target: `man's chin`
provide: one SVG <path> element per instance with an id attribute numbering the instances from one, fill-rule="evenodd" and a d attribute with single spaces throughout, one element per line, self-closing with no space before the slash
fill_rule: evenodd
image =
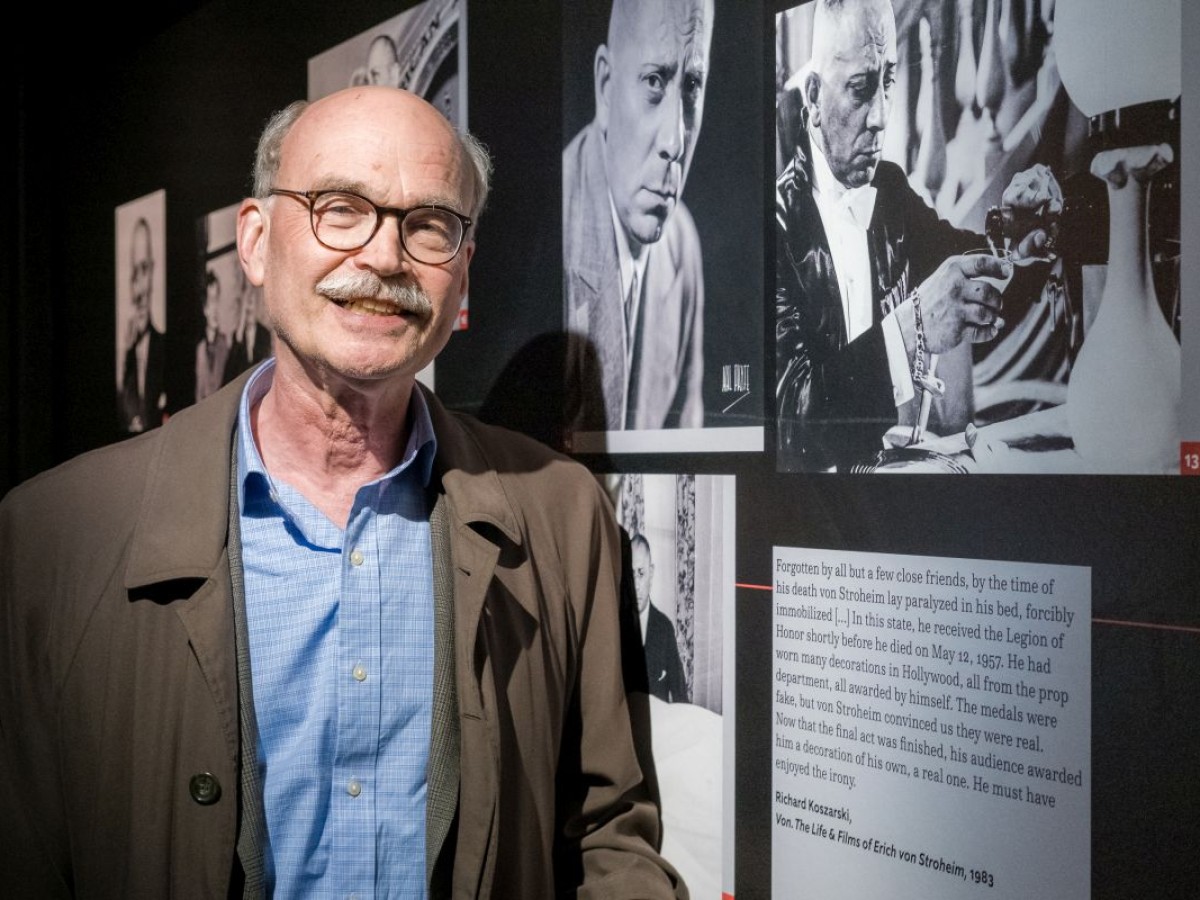
<path id="1" fill-rule="evenodd" d="M 865 186 L 871 183 L 873 179 L 879 163 L 876 161 L 868 165 L 862 166 L 858 166 L 850 170 L 843 178 L 839 179 L 845 187 L 853 189 Z"/>
<path id="2" fill-rule="evenodd" d="M 629 233 L 632 240 L 644 245 L 654 243 L 661 239 L 665 223 L 669 215 L 669 211 L 646 213 L 637 216 L 632 224 Z"/>

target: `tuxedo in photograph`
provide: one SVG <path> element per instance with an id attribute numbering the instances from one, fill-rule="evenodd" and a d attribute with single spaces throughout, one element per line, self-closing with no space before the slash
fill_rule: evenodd
<path id="1" fill-rule="evenodd" d="M 649 692 L 665 702 L 685 702 L 689 701 L 673 624 L 670 619 L 650 601 L 644 643 Z"/>
<path id="2" fill-rule="evenodd" d="M 614 221 L 603 152 L 603 138 L 595 121 L 582 128 L 563 153 L 564 286 L 568 337 L 567 370 L 568 423 L 577 431 L 702 427 L 703 279 L 701 250 L 694 222 L 681 200 L 665 221 L 660 240 L 643 248 L 648 256 L 629 372 L 624 361 L 629 351 Z"/>
<path id="3" fill-rule="evenodd" d="M 159 400 L 165 396 L 164 373 L 165 337 L 150 323 L 142 339 L 148 341 L 144 382 L 144 390 L 139 392 L 138 385 L 137 340 L 125 350 L 120 400 L 121 424 L 123 429 L 132 432 L 148 430 L 160 424 L 163 411 L 159 406 Z M 135 420 L 140 421 L 140 428 L 135 426 Z"/>
<path id="4" fill-rule="evenodd" d="M 778 435 L 777 468 L 781 471 L 817 471 L 859 460 L 882 448 L 882 434 L 898 421 L 881 324 L 888 310 L 899 304 L 949 256 L 984 246 L 983 238 L 945 223 L 910 186 L 902 169 L 889 161 L 880 161 L 871 184 L 878 191 L 866 236 L 871 272 L 872 326 L 853 341 L 847 341 L 842 299 L 827 237 L 812 189 L 813 176 L 807 129 L 801 112 L 801 126 L 792 130 L 796 138 L 795 152 L 776 182 L 776 360 Z"/>
<path id="5" fill-rule="evenodd" d="M 235 335 L 232 340 L 224 367 L 223 384 L 231 381 L 244 371 L 271 356 L 271 331 L 260 322 L 256 326 L 253 341 L 253 346 L 248 348 L 245 338 L 245 331 L 240 337 Z"/>

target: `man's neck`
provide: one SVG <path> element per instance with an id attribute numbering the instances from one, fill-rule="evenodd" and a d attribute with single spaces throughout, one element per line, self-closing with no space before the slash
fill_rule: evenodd
<path id="1" fill-rule="evenodd" d="M 414 382 L 411 378 L 383 385 L 352 386 L 339 379 L 327 378 L 287 357 L 278 359 L 269 389 L 251 413 L 253 434 L 265 467 L 272 477 L 291 485 L 340 527 L 346 527 L 358 488 L 392 470 L 402 459 L 409 435 L 408 409 Z"/>

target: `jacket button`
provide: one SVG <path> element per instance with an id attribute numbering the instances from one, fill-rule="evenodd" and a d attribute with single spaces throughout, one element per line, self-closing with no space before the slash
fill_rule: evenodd
<path id="1" fill-rule="evenodd" d="M 221 786 L 216 777 L 209 773 L 203 772 L 192 776 L 189 783 L 189 790 L 192 800 L 201 805 L 210 805 L 215 803 L 219 800 L 221 793 Z"/>

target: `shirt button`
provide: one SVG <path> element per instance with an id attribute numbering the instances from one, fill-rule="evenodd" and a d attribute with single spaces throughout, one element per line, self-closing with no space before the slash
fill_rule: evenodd
<path id="1" fill-rule="evenodd" d="M 353 566 L 360 566 L 364 561 L 364 555 L 360 550 L 356 549 L 350 553 L 350 561 Z"/>
<path id="2" fill-rule="evenodd" d="M 355 679 L 360 682 L 365 681 L 367 674 L 365 667 L 360 664 L 356 664 L 352 670 L 352 674 Z"/>
<path id="3" fill-rule="evenodd" d="M 356 797 L 360 795 L 361 791 L 361 785 L 357 779 L 351 779 L 347 785 L 347 793 L 352 797 Z"/>

